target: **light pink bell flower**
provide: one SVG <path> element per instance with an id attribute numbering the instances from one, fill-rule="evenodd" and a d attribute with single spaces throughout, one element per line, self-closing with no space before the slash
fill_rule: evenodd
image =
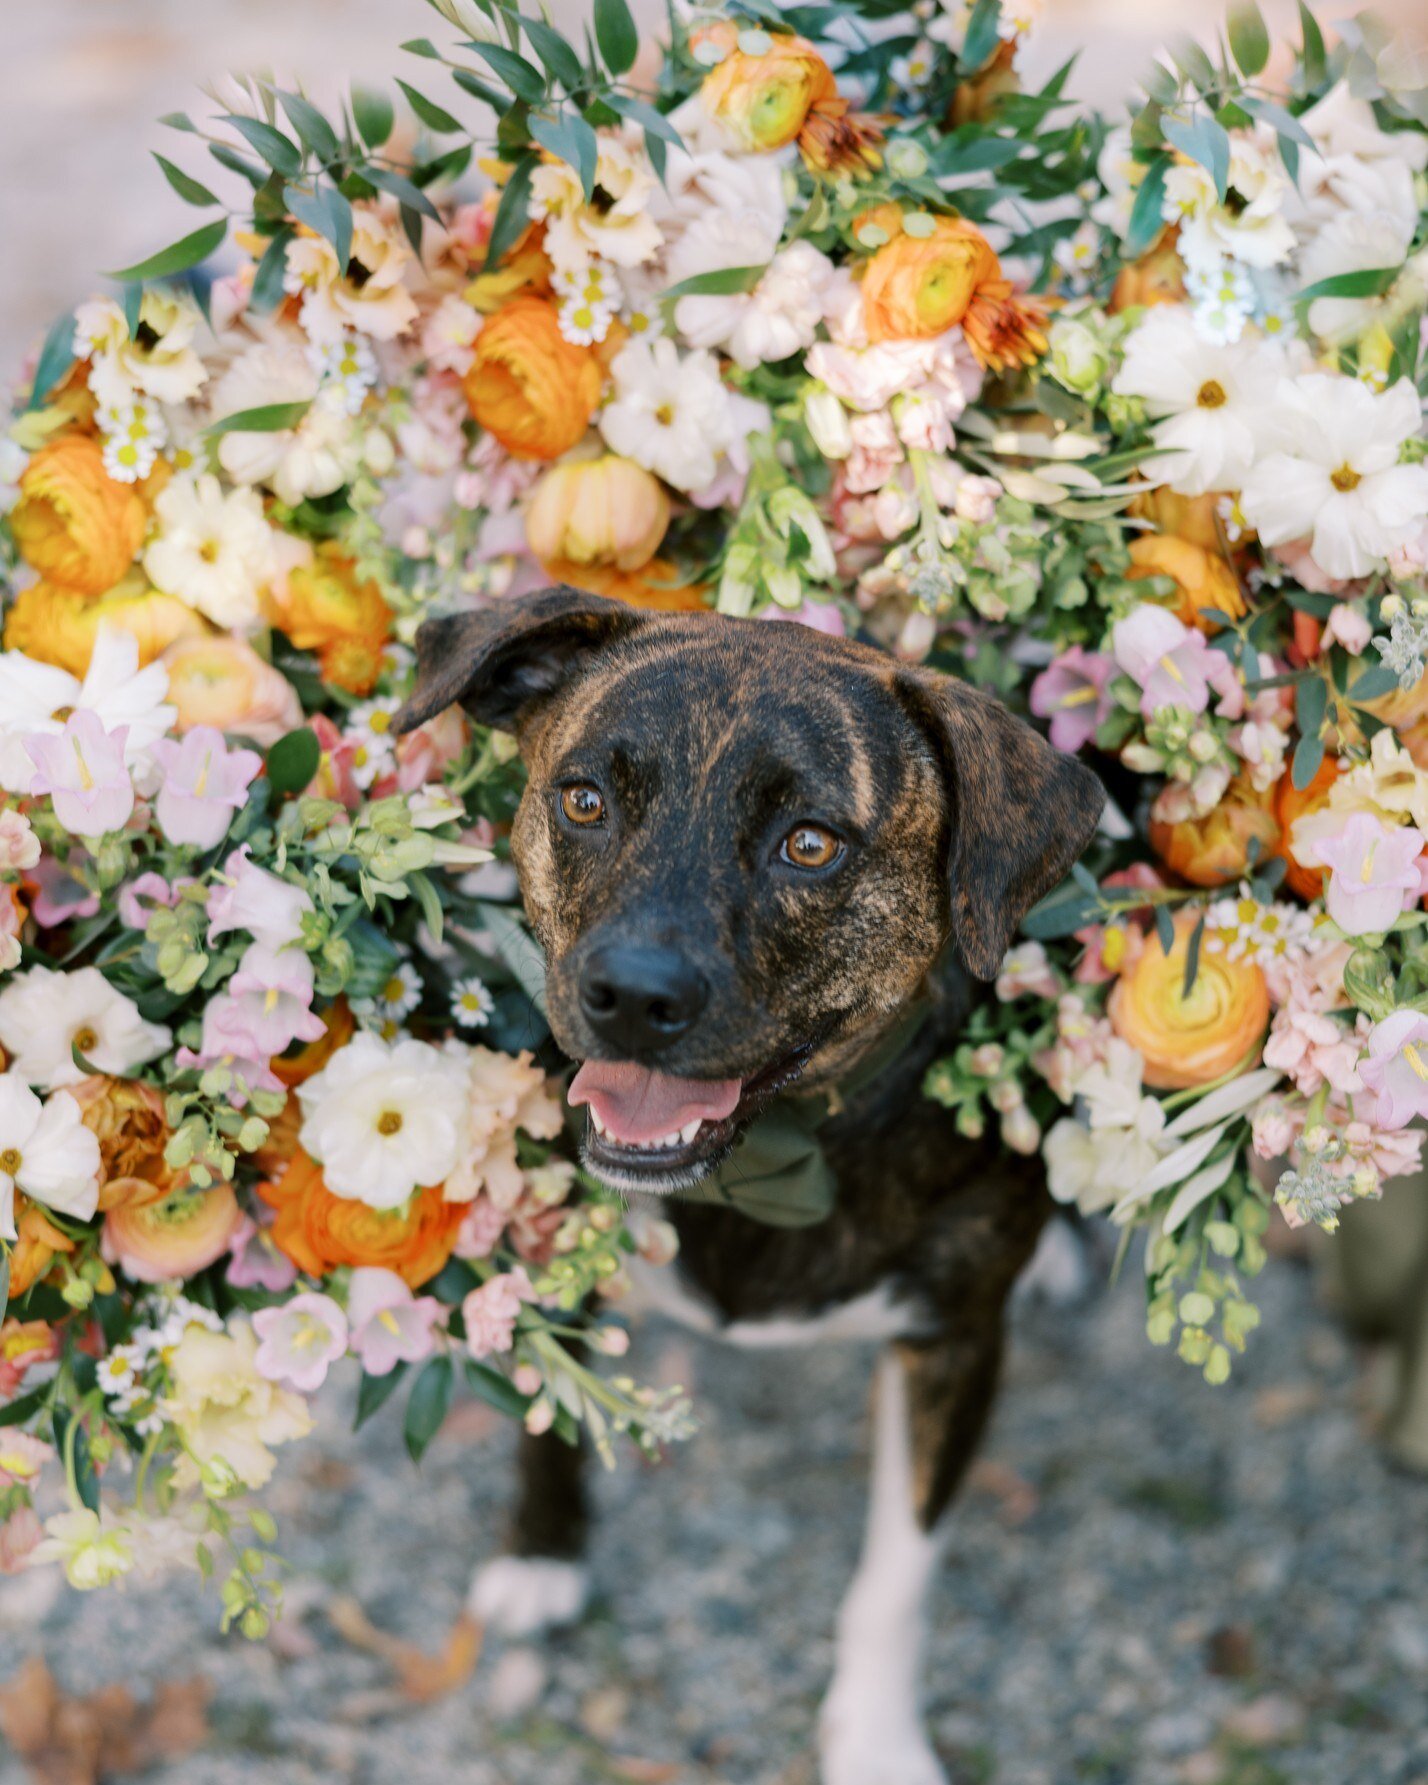
<path id="1" fill-rule="evenodd" d="M 247 843 L 229 855 L 208 900 L 209 940 L 234 929 L 247 931 L 255 940 L 276 948 L 300 939 L 302 918 L 313 909 L 310 899 L 304 890 L 252 864 Z"/>
<path id="2" fill-rule="evenodd" d="M 346 1353 L 349 1327 L 343 1310 L 330 1296 L 306 1291 L 281 1306 L 256 1311 L 251 1320 L 260 1343 L 254 1357 L 254 1365 L 261 1376 L 302 1393 L 312 1393 L 322 1385 L 332 1364 Z"/>
<path id="3" fill-rule="evenodd" d="M 1211 647 L 1199 631 L 1183 624 L 1174 614 L 1152 604 L 1143 604 L 1114 625 L 1111 647 L 1118 667 L 1142 688 L 1141 712 L 1148 719 L 1161 707 L 1182 707 L 1199 714 L 1208 707 L 1212 693 L 1218 697 L 1217 713 L 1235 720 L 1244 710 L 1244 689 L 1227 655 Z"/>
<path id="4" fill-rule="evenodd" d="M 269 1223 L 244 1214 L 229 1241 L 229 1261 L 226 1271 L 226 1282 L 234 1288 L 256 1288 L 277 1294 L 284 1293 L 296 1281 L 297 1269 L 291 1260 L 277 1248 L 268 1231 Z"/>
<path id="5" fill-rule="evenodd" d="M 125 761 L 126 726 L 109 731 L 94 712 L 84 707 L 71 714 L 58 734 L 37 733 L 24 738 L 24 747 L 36 768 L 30 792 L 50 795 L 57 820 L 73 836 L 96 840 L 122 829 L 133 812 L 136 797 Z"/>
<path id="6" fill-rule="evenodd" d="M 245 952 L 225 991 L 232 1009 L 222 1018 L 222 1027 L 229 1038 L 247 1037 L 247 1045 L 240 1050 L 255 1058 L 269 1059 L 285 1051 L 294 1041 L 315 1042 L 327 1031 L 323 1019 L 310 1009 L 314 991 L 314 968 L 308 955 L 295 947 L 274 948 L 262 942 L 253 942 Z"/>
<path id="7" fill-rule="evenodd" d="M 1073 754 L 1091 740 L 1110 712 L 1113 704 L 1107 690 L 1117 666 L 1111 658 L 1076 645 L 1069 648 L 1033 680 L 1030 693 L 1030 708 L 1036 716 L 1050 719 L 1050 740 L 1057 749 Z"/>
<path id="8" fill-rule="evenodd" d="M 151 754 L 163 776 L 154 805 L 160 829 L 170 843 L 206 849 L 215 847 L 227 832 L 235 812 L 244 805 L 248 787 L 262 769 L 262 757 L 250 750 L 228 747 L 221 731 L 200 724 L 187 731 L 181 739 L 161 738 L 151 748 Z"/>
<path id="9" fill-rule="evenodd" d="M 1388 931 L 1399 916 L 1422 896 L 1422 878 L 1419 863 L 1424 843 L 1424 835 L 1410 825 L 1391 829 L 1370 813 L 1354 812 L 1338 836 L 1320 840 L 1314 848 L 1318 863 L 1333 870 L 1324 892 L 1328 914 L 1346 935 L 1378 934 Z"/>
<path id="10" fill-rule="evenodd" d="M 435 1347 L 435 1329 L 446 1314 L 442 1302 L 431 1296 L 416 1297 L 400 1276 L 383 1268 L 361 1267 L 352 1272 L 348 1300 L 349 1344 L 368 1376 L 386 1376 L 400 1363 L 416 1363 L 429 1355 Z"/>
<path id="11" fill-rule="evenodd" d="M 1411 1009 L 1398 1010 L 1375 1025 L 1369 1037 L 1367 1057 L 1359 1064 L 1359 1078 L 1374 1097 L 1373 1121 L 1377 1128 L 1399 1130 L 1415 1118 L 1428 1114 L 1428 1016 Z"/>

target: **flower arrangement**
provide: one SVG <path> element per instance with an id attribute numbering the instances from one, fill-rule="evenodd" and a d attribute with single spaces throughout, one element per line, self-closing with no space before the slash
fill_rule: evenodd
<path id="1" fill-rule="evenodd" d="M 4 563 L 0 805 L 0 1567 L 57 1559 L 82 1588 L 176 1561 L 221 1574 L 225 1623 L 261 1635 L 279 1597 L 271 1517 L 254 1501 L 338 1359 L 360 1364 L 359 1421 L 397 1391 L 416 1459 L 462 1387 L 541 1430 L 660 1445 L 690 1430 L 688 1403 L 592 1367 L 626 1348 L 615 1314 L 629 1256 L 668 1260 L 672 1230 L 627 1214 L 578 1164 L 504 839 L 521 783 L 512 743 L 451 713 L 396 737 L 422 618 L 564 582 L 645 606 L 719 610 L 858 634 L 989 688 L 1095 762 L 1113 797 L 1104 833 L 1070 882 L 1035 909 L 958 1047 L 926 1080 L 963 1129 L 1045 1157 L 1053 1194 L 1144 1238 L 1149 1335 L 1219 1383 L 1259 1319 L 1248 1296 L 1273 1219 L 1322 1224 L 1418 1164 L 1428 1093 L 1428 453 L 1422 415 L 1428 102 L 1371 19 L 1275 48 L 1251 0 L 1238 0 L 1218 58 L 1185 39 L 1151 69 L 1127 123 L 1070 103 L 1065 69 L 1034 93 L 1016 75 L 1025 22 L 995 0 L 675 10 L 667 45 L 641 45 L 624 0 L 598 0 L 583 48 L 507 0 L 433 0 L 456 40 L 405 44 L 429 78 L 401 86 L 411 115 L 362 90 L 328 113 L 288 84 L 230 80 L 207 118 L 169 117 L 190 167 L 159 157 L 168 184 L 208 219 L 55 324 L 26 374 L 0 452 Z"/>

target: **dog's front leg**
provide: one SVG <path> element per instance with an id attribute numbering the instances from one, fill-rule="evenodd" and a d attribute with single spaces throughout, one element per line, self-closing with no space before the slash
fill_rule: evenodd
<path id="1" fill-rule="evenodd" d="M 992 1401 L 999 1359 L 1000 1335 L 945 1337 L 926 1345 L 897 1345 L 880 1360 L 875 1387 L 873 1472 L 866 1538 L 860 1562 L 839 1614 L 835 1674 L 823 1707 L 820 1735 L 823 1785 L 945 1785 L 945 1774 L 925 1733 L 920 1702 L 925 1597 L 941 1548 L 936 1526 L 972 1455 Z"/>
<path id="2" fill-rule="evenodd" d="M 587 1604 L 589 1586 L 584 1554 L 589 1519 L 584 1483 L 584 1445 L 570 1445 L 551 1434 L 535 1436 L 522 1432 L 518 1456 L 519 1485 L 509 1552 L 483 1565 L 474 1578 L 468 1599 L 469 1610 L 491 1630 L 510 1636 L 528 1636 L 578 1620 Z"/>

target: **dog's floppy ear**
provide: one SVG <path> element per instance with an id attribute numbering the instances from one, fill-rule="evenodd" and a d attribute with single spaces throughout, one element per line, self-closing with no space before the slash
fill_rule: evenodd
<path id="1" fill-rule="evenodd" d="M 949 861 L 952 930 L 966 966 L 981 980 L 993 979 L 1025 912 L 1063 879 L 1093 836 L 1106 796 L 1097 776 L 1073 757 L 1058 750 L 992 698 L 957 679 L 928 672 L 910 672 L 900 679 L 901 693 L 939 756 L 948 788 L 951 829 Z"/>
<path id="2" fill-rule="evenodd" d="M 416 634 L 417 680 L 413 691 L 392 722 L 397 732 L 410 731 L 458 701 L 479 724 L 510 730 L 526 704 L 560 685 L 580 657 L 631 632 L 644 622 L 641 613 L 625 604 L 562 586 L 479 611 L 425 622 Z"/>

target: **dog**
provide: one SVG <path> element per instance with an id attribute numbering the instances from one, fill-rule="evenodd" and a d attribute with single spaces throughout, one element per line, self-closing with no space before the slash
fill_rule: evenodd
<path id="1" fill-rule="evenodd" d="M 742 1343 L 836 1334 L 878 1338 L 871 1501 L 864 1551 L 839 1615 L 835 1671 L 819 1724 L 824 1785 L 938 1785 L 944 1778 L 918 1707 L 922 1610 L 944 1514 L 968 1465 L 994 1399 L 1005 1303 L 1052 1209 L 1040 1163 L 959 1135 L 951 1113 L 921 1094 L 925 1068 L 959 1041 L 978 981 L 993 978 L 1024 913 L 1065 876 L 1095 830 L 1105 797 L 1096 776 L 980 691 L 858 643 L 802 627 L 708 614 L 661 614 L 562 588 L 481 612 L 426 622 L 417 636 L 417 684 L 396 725 L 408 730 L 458 701 L 477 724 L 513 731 L 529 776 L 510 837 L 526 912 L 548 958 L 547 1011 L 556 1043 L 579 1067 L 568 1094 L 585 1111 L 584 1164 L 637 1204 L 653 1198 L 679 1232 L 678 1264 L 648 1273 L 657 1299 L 703 1328 Z M 494 1627 L 523 1632 L 578 1616 L 584 1603 L 581 1453 L 552 1437 L 523 1437 L 513 1550 L 477 1575 L 472 1608 Z M 772 1225 L 722 1203 L 680 1199 L 719 1172 L 738 1178 L 741 1139 L 775 1103 L 828 1111 L 816 1137 L 837 1188 L 827 1217 L 804 1226 Z"/>

